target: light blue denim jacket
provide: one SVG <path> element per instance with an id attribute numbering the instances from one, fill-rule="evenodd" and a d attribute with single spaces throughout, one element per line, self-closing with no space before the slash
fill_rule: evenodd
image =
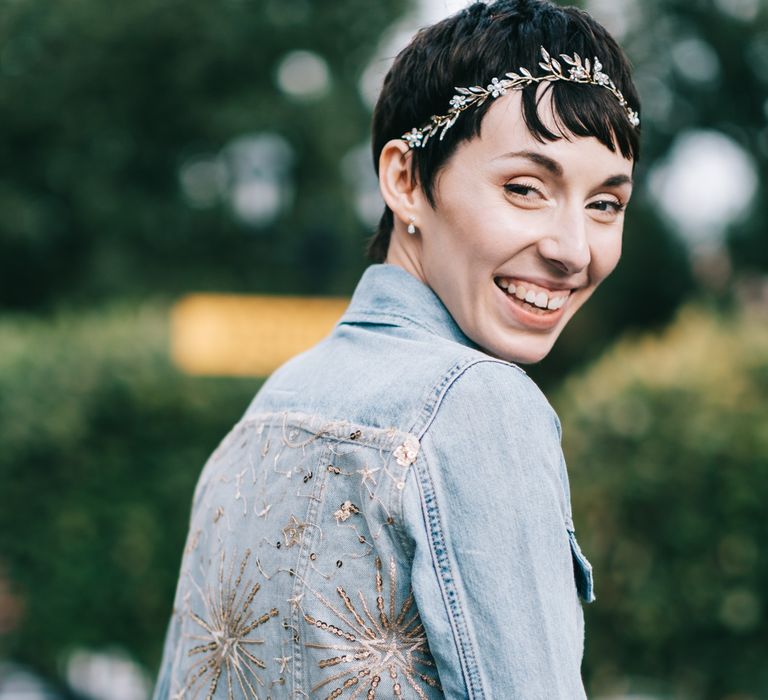
<path id="1" fill-rule="evenodd" d="M 433 291 L 398 267 L 374 264 L 363 276 L 346 313 L 327 339 L 277 370 L 205 465 L 194 496 L 189 534 L 155 698 L 361 698 L 574 700 L 585 697 L 580 674 L 584 635 L 581 602 L 593 600 L 591 567 L 580 551 L 573 533 L 568 480 L 561 449 L 558 419 L 541 392 L 519 367 L 484 354 L 464 336 Z"/>

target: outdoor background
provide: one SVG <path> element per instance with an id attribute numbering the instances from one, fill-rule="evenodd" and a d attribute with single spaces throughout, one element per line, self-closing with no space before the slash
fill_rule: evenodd
<path id="1" fill-rule="evenodd" d="M 369 154 L 368 124 L 379 83 L 393 56 L 416 28 L 464 5 L 443 0 L 0 0 L 0 698 L 145 699 L 155 676 L 176 580 L 192 492 L 201 465 L 259 388 L 259 377 L 191 376 L 171 360 L 171 307 L 189 291 L 336 297 L 349 295 L 365 265 L 363 248 L 381 210 Z M 587 7 L 615 33 L 633 61 L 643 104 L 643 153 L 626 228 L 624 262 L 568 329 L 553 356 L 530 370 L 562 415 L 579 539 L 595 570 L 597 602 L 588 608 L 584 675 L 592 698 L 768 699 L 768 87 L 768 7 L 765 0 L 594 0 Z"/>

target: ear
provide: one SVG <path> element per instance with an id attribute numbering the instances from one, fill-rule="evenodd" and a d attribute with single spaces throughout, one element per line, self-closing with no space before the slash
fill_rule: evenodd
<path id="1" fill-rule="evenodd" d="M 385 202 L 392 211 L 396 220 L 396 226 L 398 220 L 405 226 L 413 216 L 418 218 L 418 211 L 423 199 L 420 188 L 415 177 L 412 176 L 413 159 L 412 154 L 406 142 L 400 139 L 393 139 L 386 143 L 380 154 L 379 161 L 379 179 L 380 189 Z"/>

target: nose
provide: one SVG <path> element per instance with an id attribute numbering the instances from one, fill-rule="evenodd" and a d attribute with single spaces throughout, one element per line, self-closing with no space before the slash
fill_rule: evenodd
<path id="1" fill-rule="evenodd" d="M 538 246 L 539 254 L 549 263 L 564 273 L 571 274 L 579 273 L 587 267 L 591 260 L 591 253 L 588 240 L 586 223 L 582 211 L 576 212 L 572 211 L 564 211 L 562 215 L 555 220 L 550 222 L 551 229 L 546 235 L 539 239 Z"/>

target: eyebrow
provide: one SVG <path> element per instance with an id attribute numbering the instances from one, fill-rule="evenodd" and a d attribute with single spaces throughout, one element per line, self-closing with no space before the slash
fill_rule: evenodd
<path id="1" fill-rule="evenodd" d="M 542 167 L 552 174 L 558 177 L 562 177 L 563 173 L 562 167 L 558 162 L 551 158 L 535 151 L 522 151 L 506 153 L 493 160 L 508 158 L 523 158 L 532 162 Z"/>
<path id="2" fill-rule="evenodd" d="M 603 187 L 616 187 L 627 184 L 631 186 L 633 184 L 633 180 L 629 176 L 622 174 L 618 175 L 615 175 L 608 178 L 600 185 Z"/>
<path id="3" fill-rule="evenodd" d="M 554 176 L 559 177 L 563 177 L 563 169 L 560 163 L 553 159 L 536 151 L 529 151 L 525 151 L 511 152 L 503 154 L 494 159 L 495 160 L 506 158 L 524 158 L 542 167 Z M 618 174 L 609 177 L 601 183 L 600 187 L 616 187 L 627 184 L 632 186 L 633 182 L 630 177 L 624 174 Z"/>

